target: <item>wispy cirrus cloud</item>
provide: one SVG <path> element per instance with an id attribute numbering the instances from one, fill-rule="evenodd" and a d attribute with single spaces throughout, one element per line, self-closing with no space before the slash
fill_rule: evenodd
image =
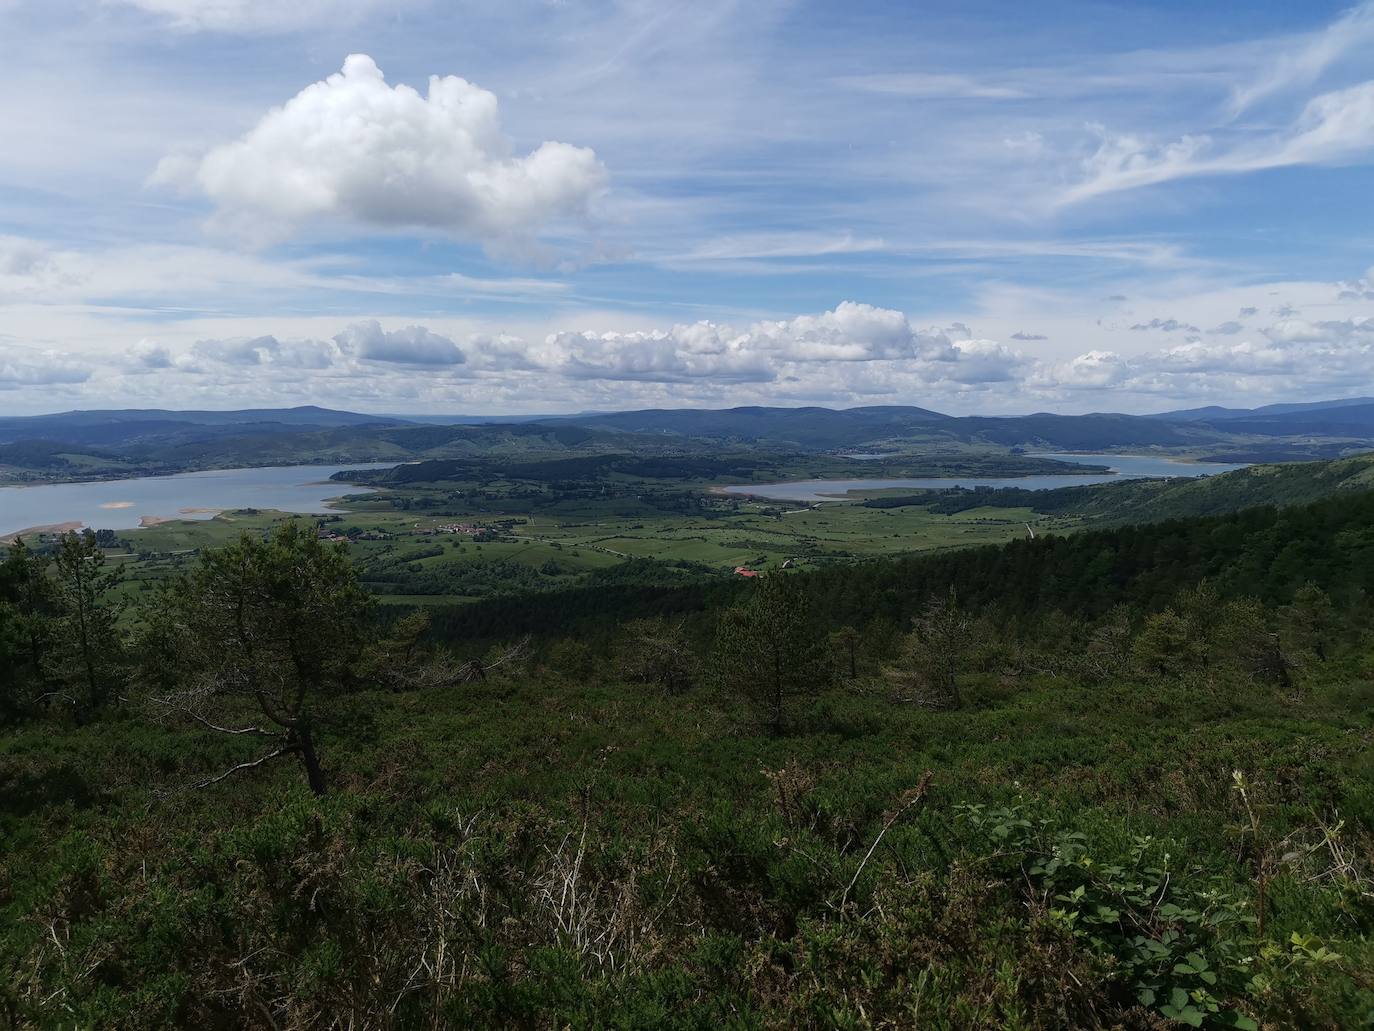
<path id="1" fill-rule="evenodd" d="M 1374 149 L 1374 80 L 1318 96 L 1309 101 L 1298 119 L 1287 129 L 1252 139 L 1224 143 L 1206 134 L 1186 135 L 1172 141 L 1154 142 L 1137 135 L 1112 133 L 1100 126 L 1096 127 L 1100 142 L 1096 150 L 1083 161 L 1084 179 L 1058 196 L 1057 205 L 1070 205 L 1104 195 L 1194 177 L 1247 173 L 1295 166 L 1337 164 L 1367 157 Z"/>
<path id="2" fill-rule="evenodd" d="M 1250 80 L 1235 86 L 1229 109 L 1233 116 L 1240 114 L 1259 102 L 1275 94 L 1296 87 L 1310 86 L 1334 65 L 1348 57 L 1365 52 L 1374 41 L 1374 3 L 1364 0 L 1333 22 L 1299 41 L 1288 43 L 1275 62 Z"/>
<path id="3" fill-rule="evenodd" d="M 382 6 L 380 0 L 295 0 L 285 3 L 275 0 L 103 0 L 107 5 L 128 7 L 155 17 L 174 29 L 187 32 L 209 31 L 239 33 L 269 33 L 299 30 L 307 27 L 355 22 Z"/>
<path id="4" fill-rule="evenodd" d="M 832 80 L 838 86 L 856 91 L 930 100 L 950 99 L 999 100 L 1018 100 L 1030 96 L 1025 90 L 1014 86 L 1001 85 L 963 74 L 921 72 L 892 72 L 873 74 L 840 76 Z"/>

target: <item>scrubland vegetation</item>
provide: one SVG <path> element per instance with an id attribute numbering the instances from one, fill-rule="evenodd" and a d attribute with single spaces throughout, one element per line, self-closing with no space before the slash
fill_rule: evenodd
<path id="1" fill-rule="evenodd" d="M 741 581 L 608 583 L 404 615 L 359 591 L 343 549 L 291 524 L 202 553 L 181 575 L 111 611 L 103 554 L 93 541 L 69 536 L 53 558 L 14 548 L 0 575 L 4 732 L 0 740 L 0 1011 L 15 1026 L 486 1026 L 1354 1027 L 1374 1022 L 1374 600 L 1374 494 L 1351 492 L 1313 504 L 1091 532 Z"/>

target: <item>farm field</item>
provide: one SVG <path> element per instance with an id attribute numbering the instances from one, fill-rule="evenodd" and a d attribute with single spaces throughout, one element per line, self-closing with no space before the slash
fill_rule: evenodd
<path id="1" fill-rule="evenodd" d="M 260 533 L 291 518 L 319 521 L 322 531 L 343 537 L 363 580 L 388 603 L 408 605 L 463 601 L 502 592 L 505 579 L 515 589 L 563 586 L 634 560 L 690 566 L 699 574 L 731 574 L 738 566 L 763 571 L 784 565 L 805 566 L 997 543 L 1027 534 L 1027 523 L 1040 532 L 1072 530 L 1074 518 L 1039 516 L 1028 508 L 980 507 L 945 516 L 920 507 L 865 508 L 857 500 L 827 501 L 810 508 L 751 499 L 707 499 L 722 507 L 695 514 L 666 513 L 641 497 L 567 501 L 536 507 L 515 497 L 498 506 L 487 500 L 456 506 L 449 497 L 436 506 L 427 491 L 395 491 L 385 500 L 361 496 L 327 517 L 302 517 L 264 510 L 230 511 L 207 520 L 176 520 L 118 533 L 118 546 L 106 551 L 123 575 L 118 591 L 130 601 L 194 559 L 201 549 L 221 546 L 245 532 Z M 414 507 L 404 511 L 393 507 L 397 500 Z M 461 525 L 469 532 L 450 532 Z"/>

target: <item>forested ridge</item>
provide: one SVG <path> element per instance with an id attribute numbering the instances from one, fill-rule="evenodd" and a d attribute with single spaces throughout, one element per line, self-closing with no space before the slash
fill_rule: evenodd
<path id="1" fill-rule="evenodd" d="M 917 504 L 944 515 L 989 505 L 1024 505 L 1039 514 L 1075 514 L 1098 524 L 1117 525 L 1218 514 L 1265 505 L 1300 505 L 1329 495 L 1374 489 L 1374 455 L 1367 453 L 1334 460 L 1256 465 L 1212 477 L 1128 480 L 1114 484 L 1035 490 L 1012 488 L 986 488 L 874 498 L 863 503 L 870 508 L 891 508 Z"/>
<path id="2" fill-rule="evenodd" d="M 1123 603 L 1146 611 L 1161 608 L 1178 592 L 1204 578 L 1227 596 L 1255 596 L 1270 604 L 1282 603 L 1307 581 L 1352 601 L 1374 591 L 1374 491 L 1354 491 L 1305 505 L 1256 507 L 1225 514 L 1025 539 L 1009 543 L 892 560 L 831 566 L 798 576 L 821 625 L 909 620 L 932 595 L 954 590 L 965 603 L 1016 619 L 1054 611 L 1092 619 Z M 651 564 L 616 571 L 591 586 L 430 610 L 439 636 L 487 638 L 506 632 L 556 634 L 642 614 L 706 614 L 750 589 L 738 582 L 655 583 Z"/>
<path id="3" fill-rule="evenodd" d="M 1314 503 L 1020 540 L 1006 545 L 731 581 L 665 582 L 652 564 L 626 564 L 591 585 L 382 618 L 344 550 L 298 520 L 209 551 L 130 607 L 110 603 L 116 573 L 91 535 L 66 535 L 55 553 L 14 546 L 0 569 L 0 1011 L 13 1026 L 512 1026 L 1349 1027 L 1374 1022 L 1374 493 L 1348 490 Z"/>

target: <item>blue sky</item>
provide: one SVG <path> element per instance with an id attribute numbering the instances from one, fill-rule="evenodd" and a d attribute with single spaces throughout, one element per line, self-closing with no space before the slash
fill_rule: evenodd
<path id="1" fill-rule="evenodd" d="M 12 414 L 89 407 L 325 404 L 368 411 L 446 413 L 547 412 L 651 406 L 916 404 L 952 412 L 1137 411 L 1374 393 L 1374 233 L 1369 204 L 1374 134 L 1374 4 L 876 3 L 451 0 L 0 0 L 0 382 L 0 408 Z"/>

